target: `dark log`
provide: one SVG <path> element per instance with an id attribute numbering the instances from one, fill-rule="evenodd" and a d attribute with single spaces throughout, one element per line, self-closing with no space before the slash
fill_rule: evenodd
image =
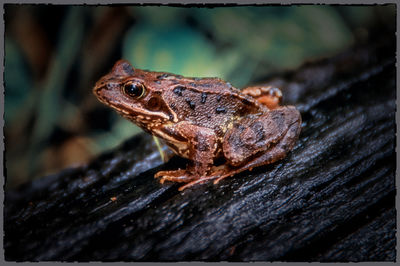
<path id="1" fill-rule="evenodd" d="M 301 112 L 304 123 L 300 138 L 292 152 L 282 161 L 228 178 L 215 185 L 211 183 L 196 186 L 179 193 L 177 184 L 160 184 L 152 177 L 159 169 L 173 169 L 185 166 L 185 159 L 174 157 L 167 163 L 163 164 L 150 136 L 143 134 L 134 137 L 116 149 L 99 157 L 87 166 L 66 170 L 6 192 L 5 199 L 5 232 L 4 247 L 6 260 L 25 261 L 61 260 L 66 261 L 180 261 L 196 260 L 215 261 L 394 261 L 396 257 L 395 171 L 396 167 L 395 138 L 396 78 L 394 40 L 382 38 L 382 42 L 356 48 L 335 57 L 308 63 L 298 69 L 270 79 L 268 83 L 275 84 L 283 88 L 286 103 L 295 104 Z"/>

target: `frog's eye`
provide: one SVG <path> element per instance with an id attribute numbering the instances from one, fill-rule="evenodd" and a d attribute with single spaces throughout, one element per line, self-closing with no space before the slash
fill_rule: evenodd
<path id="1" fill-rule="evenodd" d="M 145 94 L 145 87 L 144 85 L 139 83 L 128 82 L 123 85 L 123 89 L 124 93 L 131 97 L 140 98 L 144 96 Z"/>

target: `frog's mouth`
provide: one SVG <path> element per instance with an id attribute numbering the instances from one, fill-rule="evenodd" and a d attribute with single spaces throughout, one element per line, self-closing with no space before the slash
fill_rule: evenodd
<path id="1" fill-rule="evenodd" d="M 120 115 L 131 120 L 143 123 L 151 123 L 155 121 L 165 121 L 170 120 L 168 116 L 162 112 L 146 111 L 144 113 L 143 109 L 135 107 L 130 107 L 128 108 L 123 105 L 117 105 L 113 106 Z"/>

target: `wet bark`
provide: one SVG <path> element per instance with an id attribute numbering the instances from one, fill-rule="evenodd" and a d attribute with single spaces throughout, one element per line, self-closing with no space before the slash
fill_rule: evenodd
<path id="1" fill-rule="evenodd" d="M 55 260 L 76 261 L 183 261 L 194 260 L 217 261 L 394 261 L 396 257 L 395 169 L 396 165 L 395 140 L 396 78 L 394 41 L 385 39 L 382 43 L 355 48 L 335 57 L 307 63 L 298 69 L 262 81 L 283 88 L 285 103 L 295 105 L 301 111 L 303 122 L 301 135 L 293 151 L 282 161 L 228 178 L 216 185 L 204 183 L 179 193 L 177 184 L 159 184 L 152 176 L 161 169 L 174 169 L 185 166 L 185 159 L 174 157 L 166 164 L 162 162 L 150 136 L 143 134 L 132 138 L 113 151 L 102 155 L 85 167 L 70 169 L 25 185 L 5 194 L 4 247 L 6 260 L 29 261 Z"/>

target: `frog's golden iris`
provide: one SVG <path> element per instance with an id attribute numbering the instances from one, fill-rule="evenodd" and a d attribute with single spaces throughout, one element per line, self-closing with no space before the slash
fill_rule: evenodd
<path id="1" fill-rule="evenodd" d="M 139 83 L 135 83 L 131 81 L 127 81 L 123 86 L 123 89 L 124 93 L 131 97 L 138 98 L 144 97 L 146 90 L 144 85 Z"/>

